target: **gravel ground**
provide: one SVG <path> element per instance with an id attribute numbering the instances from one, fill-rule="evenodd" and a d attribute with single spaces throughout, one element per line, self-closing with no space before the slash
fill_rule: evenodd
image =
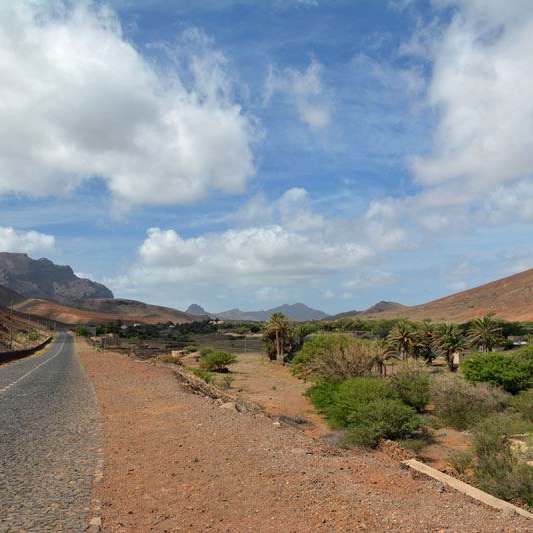
<path id="1" fill-rule="evenodd" d="M 381 453 L 348 452 L 332 449 L 292 428 L 279 427 L 263 415 L 242 414 L 219 406 L 215 401 L 188 393 L 180 388 L 171 369 L 134 361 L 122 355 L 97 353 L 82 350 L 82 359 L 95 386 L 104 421 L 105 461 L 103 482 L 96 490 L 101 501 L 104 531 L 232 531 L 275 532 L 342 531 L 466 531 L 470 532 L 531 531 L 531 522 L 522 517 L 505 515 L 474 502 L 454 492 L 444 490 L 433 482 L 414 479 L 394 461 Z"/>
<path id="2" fill-rule="evenodd" d="M 0 531 L 82 531 L 86 528 L 87 512 L 90 505 L 92 483 L 94 476 L 96 450 L 101 443 L 98 429 L 96 403 L 93 389 L 73 351 L 72 338 L 61 333 L 44 355 L 14 362 L 0 367 Z"/>

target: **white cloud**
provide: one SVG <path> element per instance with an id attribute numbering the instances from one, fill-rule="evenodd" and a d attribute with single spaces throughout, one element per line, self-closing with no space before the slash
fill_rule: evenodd
<path id="1" fill-rule="evenodd" d="M 322 216 L 314 213 L 311 210 L 307 191 L 302 188 L 291 188 L 282 195 L 276 203 L 280 213 L 282 225 L 290 230 L 299 231 L 307 231 L 317 229 L 324 225 L 324 220 Z"/>
<path id="2" fill-rule="evenodd" d="M 191 238 L 183 238 L 174 230 L 150 229 L 139 251 L 139 263 L 131 272 L 132 280 L 139 279 L 149 283 L 193 281 L 202 282 L 215 279 L 222 283 L 233 285 L 246 284 L 264 284 L 271 280 L 284 284 L 299 280 L 320 278 L 340 270 L 351 268 L 364 262 L 372 256 L 371 250 L 357 243 L 327 242 L 318 235 L 311 236 L 291 231 L 276 225 L 213 233 Z"/>
<path id="3" fill-rule="evenodd" d="M 295 107 L 301 121 L 314 129 L 323 129 L 328 127 L 331 122 L 332 106 L 324 90 L 321 78 L 322 65 L 313 59 L 305 72 L 290 68 L 286 68 L 279 72 L 271 66 L 266 83 L 266 94 L 264 99 L 268 102 L 277 92 L 286 95 Z"/>
<path id="4" fill-rule="evenodd" d="M 362 274 L 358 274 L 343 283 L 343 287 L 347 289 L 362 289 L 371 287 L 389 285 L 395 282 L 398 279 L 391 273 L 382 271 L 375 270 Z"/>
<path id="5" fill-rule="evenodd" d="M 178 66 L 164 68 L 144 58 L 123 36 L 119 20 L 111 10 L 86 2 L 76 3 L 74 8 L 62 1 L 43 3 L 14 0 L 0 5 L 0 137 L 0 193 L 20 193 L 32 195 L 62 194 L 95 175 L 103 178 L 115 197 L 123 204 L 166 204 L 190 202 L 203 197 L 213 189 L 229 193 L 242 193 L 248 177 L 255 173 L 251 147 L 254 137 L 253 123 L 234 102 L 225 59 L 199 32 L 188 32 L 180 45 L 187 54 L 188 76 L 183 77 Z"/>
<path id="6" fill-rule="evenodd" d="M 18 231 L 11 227 L 0 227 L 0 251 L 9 252 L 35 253 L 36 252 L 48 252 L 54 249 L 55 245 L 55 240 L 54 236 L 41 233 L 34 231 Z"/>
<path id="7" fill-rule="evenodd" d="M 434 149 L 430 156 L 414 158 L 413 167 L 416 178 L 420 183 L 430 187 L 451 182 L 466 189 L 472 199 L 500 184 L 531 176 L 533 169 L 533 100 L 530 95 L 533 78 L 533 7 L 529 1 L 502 2 L 494 0 L 441 0 L 438 4 L 458 8 L 451 22 L 431 45 L 433 72 L 429 90 L 429 103 L 437 110 L 439 118 L 434 140 Z"/>

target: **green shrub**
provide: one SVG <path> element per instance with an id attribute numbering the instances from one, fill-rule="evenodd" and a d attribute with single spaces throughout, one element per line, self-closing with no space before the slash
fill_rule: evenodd
<path id="1" fill-rule="evenodd" d="M 189 345 L 189 346 L 184 347 L 182 351 L 187 354 L 194 353 L 194 352 L 198 351 L 198 349 L 197 347 L 193 345 Z"/>
<path id="2" fill-rule="evenodd" d="M 221 376 L 220 380 L 217 380 L 217 385 L 225 391 L 231 389 L 232 384 L 234 380 L 233 376 L 227 375 L 223 375 L 225 376 Z"/>
<path id="3" fill-rule="evenodd" d="M 206 382 L 206 383 L 210 383 L 213 381 L 213 377 L 211 373 L 208 371 L 201 368 L 189 368 L 190 371 L 195 375 Z"/>
<path id="4" fill-rule="evenodd" d="M 227 366 L 231 365 L 237 361 L 237 357 L 234 355 L 226 352 L 220 351 L 209 351 L 206 355 L 202 355 L 200 359 L 200 366 L 205 370 L 213 372 L 223 372 L 228 371 Z"/>
<path id="5" fill-rule="evenodd" d="M 306 394 L 310 399 L 314 405 L 321 414 L 327 415 L 334 402 L 334 397 L 339 387 L 340 383 L 323 380 L 320 380 L 307 390 Z"/>
<path id="6" fill-rule="evenodd" d="M 469 428 L 485 417 L 492 413 L 502 411 L 507 406 L 509 399 L 507 394 L 493 386 L 482 384 L 471 384 L 465 381 L 459 376 L 447 374 L 433 380 L 431 387 L 431 396 L 436 415 L 449 426 L 462 430 Z"/>
<path id="7" fill-rule="evenodd" d="M 391 385 L 403 402 L 412 407 L 418 412 L 422 412 L 430 400 L 430 381 L 428 373 L 418 365 L 409 364 L 402 367 L 391 379 Z"/>
<path id="8" fill-rule="evenodd" d="M 27 334 L 27 340 L 31 342 L 36 341 L 40 339 L 40 334 L 35 330 L 30 330 Z"/>
<path id="9" fill-rule="evenodd" d="M 364 376 L 370 374 L 375 361 L 376 346 L 373 342 L 354 338 L 343 334 L 322 334 L 305 341 L 302 349 L 293 359 L 293 368 L 295 374 L 305 378 L 311 376 L 329 380 L 340 380 L 352 377 Z"/>
<path id="10" fill-rule="evenodd" d="M 522 417 L 532 423 L 533 423 L 533 389 L 528 389 L 530 390 L 523 391 L 511 399 L 510 403 L 513 410 L 521 414 Z"/>
<path id="11" fill-rule="evenodd" d="M 337 389 L 334 393 L 330 408 L 327 410 L 326 415 L 331 424 L 338 427 L 346 427 L 350 425 L 350 418 L 352 414 L 358 410 L 361 405 L 384 399 L 398 399 L 397 395 L 388 382 L 378 378 L 352 378 L 340 383 Z"/>
<path id="12" fill-rule="evenodd" d="M 413 409 L 402 402 L 388 382 L 377 378 L 352 378 L 339 383 L 323 381 L 319 382 L 309 389 L 308 394 L 311 399 L 320 412 L 324 414 L 333 427 L 342 427 L 347 428 L 345 443 L 349 445 L 367 446 L 374 447 L 382 437 L 392 439 L 405 437 L 416 431 L 420 426 L 420 420 Z"/>
<path id="13" fill-rule="evenodd" d="M 524 421 L 516 418 L 501 415 L 488 418 L 477 426 L 473 433 L 473 448 L 476 459 L 475 472 L 475 477 L 478 487 L 498 497 L 506 500 L 523 502 L 529 505 L 533 505 L 533 468 L 520 460 L 513 451 L 507 437 L 512 434 L 524 429 Z"/>
<path id="14" fill-rule="evenodd" d="M 413 408 L 396 399 L 377 399 L 366 403 L 362 403 L 352 410 L 347 418 L 349 427 L 346 437 L 348 442 L 358 445 L 370 447 L 376 446 L 381 438 L 396 439 L 404 438 L 412 434 L 419 428 L 421 423 Z"/>
<path id="15" fill-rule="evenodd" d="M 514 354 L 492 353 L 484 353 L 473 355 L 463 362 L 461 368 L 466 379 L 471 382 L 483 382 L 503 387 L 508 392 L 515 394 L 522 390 L 529 388 L 533 386 L 533 357 L 528 356 L 528 351 L 519 351 Z"/>

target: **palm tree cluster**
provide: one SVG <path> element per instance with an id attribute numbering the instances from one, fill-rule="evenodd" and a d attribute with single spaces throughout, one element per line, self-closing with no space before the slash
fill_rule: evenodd
<path id="1" fill-rule="evenodd" d="M 503 342 L 502 329 L 490 314 L 471 322 L 465 334 L 462 327 L 457 324 L 446 323 L 435 325 L 428 321 L 416 324 L 400 320 L 390 333 L 387 340 L 391 347 L 396 350 L 401 359 L 405 360 L 411 357 L 415 359 L 423 359 L 430 364 L 437 355 L 443 357 L 451 371 L 455 371 L 457 367 L 454 354 L 459 354 L 469 347 L 484 352 L 491 351 Z"/>
<path id="2" fill-rule="evenodd" d="M 467 349 L 476 349 L 483 352 L 492 351 L 503 342 L 502 329 L 490 314 L 480 318 L 472 320 L 466 330 L 463 326 L 448 323 L 434 324 L 429 321 L 417 323 L 402 320 L 398 321 L 385 340 L 375 341 L 375 365 L 381 375 L 386 375 L 387 361 L 393 358 L 403 360 L 411 358 L 426 361 L 429 365 L 437 357 L 441 357 L 445 360 L 450 371 L 458 370 L 456 354 L 460 354 Z M 317 324 L 307 323 L 292 325 L 283 313 L 274 313 L 264 326 L 263 337 L 269 359 L 283 362 L 288 355 L 300 350 L 307 335 L 318 330 Z"/>

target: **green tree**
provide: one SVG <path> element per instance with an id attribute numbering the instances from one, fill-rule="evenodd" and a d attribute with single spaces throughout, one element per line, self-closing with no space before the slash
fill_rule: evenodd
<path id="1" fill-rule="evenodd" d="M 412 352 L 417 340 L 416 337 L 416 332 L 412 325 L 406 321 L 402 320 L 397 323 L 390 333 L 387 338 L 390 344 L 397 349 L 400 355 L 401 359 L 407 359 Z"/>
<path id="2" fill-rule="evenodd" d="M 391 359 L 396 358 L 395 349 L 385 340 L 380 339 L 374 343 L 375 347 L 374 363 L 379 373 L 382 377 L 386 377 L 387 373 L 386 363 Z"/>
<path id="3" fill-rule="evenodd" d="M 493 315 L 488 314 L 483 317 L 475 319 L 471 322 L 468 332 L 468 340 L 471 346 L 482 352 L 490 352 L 503 341 L 502 333 L 502 329 L 493 318 Z"/>
<path id="4" fill-rule="evenodd" d="M 462 351 L 465 347 L 465 339 L 458 325 L 445 323 L 438 326 L 435 332 L 433 342 L 433 347 L 436 353 L 442 356 L 446 360 L 449 370 L 453 372 L 458 369 L 454 363 L 454 354 Z"/>
<path id="5" fill-rule="evenodd" d="M 274 354 L 276 360 L 283 362 L 285 353 L 285 348 L 290 335 L 290 325 L 286 317 L 283 313 L 274 313 L 265 325 L 264 334 L 264 338 L 267 343 L 268 356 L 272 359 Z"/>
<path id="6" fill-rule="evenodd" d="M 422 357 L 429 365 L 436 356 L 433 346 L 435 335 L 435 326 L 429 321 L 424 321 L 417 326 L 415 340 L 412 348 L 415 358 Z"/>

